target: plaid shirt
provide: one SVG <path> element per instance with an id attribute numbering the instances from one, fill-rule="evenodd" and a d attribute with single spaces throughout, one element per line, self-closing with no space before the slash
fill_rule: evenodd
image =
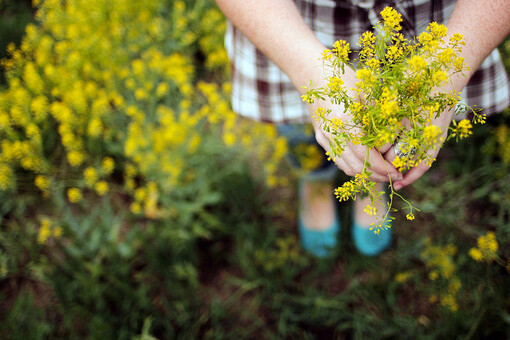
<path id="1" fill-rule="evenodd" d="M 256 48 L 239 30 L 229 23 L 225 43 L 232 67 L 232 103 L 234 111 L 243 116 L 260 121 L 275 123 L 304 123 L 310 121 L 308 110 L 299 93 L 285 74 Z M 455 0 L 397 0 L 393 1 L 381 0 L 294 0 L 302 16 L 307 24 L 325 46 L 331 47 L 336 40 L 342 39 L 359 48 L 358 41 L 361 34 L 372 29 L 379 20 L 379 13 L 386 6 L 391 6 L 402 14 L 402 32 L 408 39 L 412 39 L 424 31 L 430 22 L 446 23 L 455 6 Z M 510 87 L 508 77 L 497 48 L 485 59 L 460 95 L 470 105 L 485 109 L 483 113 L 490 114 L 500 112 L 510 104 Z"/>

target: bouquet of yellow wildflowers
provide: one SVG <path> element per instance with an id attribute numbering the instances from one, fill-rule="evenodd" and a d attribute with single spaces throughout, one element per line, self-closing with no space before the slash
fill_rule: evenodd
<path id="1" fill-rule="evenodd" d="M 406 171 L 422 162 L 430 166 L 435 160 L 427 151 L 439 148 L 445 140 L 442 136 L 445 131 L 432 124 L 432 119 L 437 118 L 442 112 L 455 106 L 457 113 L 471 110 L 474 118 L 454 121 L 448 138 L 463 139 L 471 134 L 472 123 L 485 123 L 485 116 L 460 102 L 459 93 L 454 91 L 449 93 L 441 92 L 440 88 L 454 75 L 468 69 L 460 55 L 464 42 L 461 34 L 455 34 L 446 42 L 447 27 L 434 22 L 413 42 L 409 42 L 400 31 L 401 15 L 391 7 L 386 7 L 381 13 L 383 20 L 375 28 L 375 33 L 368 31 L 361 36 L 359 44 L 362 48 L 353 62 L 349 60 L 350 44 L 342 40 L 335 42 L 332 50 L 325 50 L 322 55 L 323 66 L 331 68 L 331 76 L 327 78 L 327 86 L 316 89 L 310 88 L 302 98 L 310 104 L 317 99 L 329 98 L 333 104 L 341 104 L 351 116 L 349 123 L 331 115 L 331 110 L 320 107 L 316 109 L 314 118 L 318 120 L 322 129 L 330 135 L 330 151 L 327 155 L 334 160 L 341 156 L 347 142 L 368 147 L 362 172 L 335 190 L 336 197 L 342 202 L 360 195 L 369 194 L 372 203 L 364 210 L 369 214 L 376 215 L 375 201 L 384 194 L 375 192 L 375 183 L 369 179 L 368 150 L 374 148 L 378 150 L 384 145 L 398 143 L 399 151 L 392 164 L 400 171 Z M 371 229 L 377 234 L 381 228 L 389 228 L 390 224 L 385 222 L 394 218 L 389 215 L 395 194 L 408 204 L 407 219 L 414 219 L 413 211 L 417 209 L 394 190 L 388 173 L 390 184 L 388 210 L 382 221 Z M 358 80 L 353 89 L 357 95 L 349 95 L 341 78 L 346 65 L 354 69 Z"/>

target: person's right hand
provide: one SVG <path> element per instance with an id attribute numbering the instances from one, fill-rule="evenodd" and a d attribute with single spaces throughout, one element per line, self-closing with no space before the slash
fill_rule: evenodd
<path id="1" fill-rule="evenodd" d="M 338 117 L 346 124 L 352 124 L 350 112 L 345 112 L 343 105 L 338 105 L 331 103 L 330 99 L 322 100 L 317 100 L 312 104 L 308 104 L 311 117 L 315 132 L 315 137 L 319 145 L 327 152 L 331 152 L 330 143 L 332 137 L 321 128 L 320 122 L 313 118 L 315 111 L 318 107 L 332 110 L 328 118 Z M 382 155 L 386 153 L 392 144 L 387 144 L 379 150 L 375 148 L 368 150 L 368 162 L 370 166 L 367 170 L 371 173 L 370 180 L 377 182 L 389 182 L 389 175 L 393 181 L 402 180 L 403 176 L 389 161 L 384 159 Z M 367 151 L 367 147 L 362 145 L 356 145 L 350 142 L 347 142 L 341 156 L 335 160 L 336 166 L 349 176 L 354 176 L 362 172 L 366 159 Z M 349 94 L 356 95 L 354 91 L 350 90 L 355 86 L 356 79 L 354 71 L 346 66 L 342 79 Z M 359 128 L 354 127 L 352 133 L 357 133 Z M 325 82 L 321 85 L 327 86 Z"/>

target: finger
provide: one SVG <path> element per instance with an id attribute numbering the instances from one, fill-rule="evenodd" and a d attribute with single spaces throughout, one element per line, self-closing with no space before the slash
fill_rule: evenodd
<path id="1" fill-rule="evenodd" d="M 342 159 L 339 159 L 335 162 L 338 168 L 343 171 L 346 175 L 351 176 L 355 176 L 356 173 L 352 167 L 346 162 L 341 158 Z"/>
<path id="2" fill-rule="evenodd" d="M 364 168 L 366 151 L 366 147 L 358 146 L 353 146 L 352 144 L 348 144 L 341 156 L 341 157 L 336 160 L 337 167 L 349 176 L 354 176 L 362 172 Z M 369 152 L 369 162 L 371 166 L 368 170 L 371 174 L 370 179 L 376 182 L 388 182 L 388 171 L 393 181 L 396 180 L 402 179 L 402 175 L 395 169 L 391 163 L 385 161 L 376 149 L 371 149 Z M 330 151 L 329 139 L 327 135 L 323 130 L 315 134 L 316 136 L 317 143 L 323 147 L 326 151 Z"/>
<path id="3" fill-rule="evenodd" d="M 336 163 L 339 168 L 340 169 L 349 176 L 353 177 L 354 176 L 359 173 L 361 173 L 361 171 L 357 171 L 352 168 L 344 159 L 338 159 Z M 380 183 L 384 183 L 388 182 L 388 176 L 386 175 L 381 175 L 374 173 L 372 173 L 369 177 L 369 179 L 375 182 Z"/>
<path id="4" fill-rule="evenodd" d="M 343 161 L 348 164 L 351 171 L 350 173 L 346 172 L 350 176 L 360 173 L 364 170 L 369 171 L 371 174 L 370 178 L 374 181 L 379 182 L 387 182 L 389 181 L 388 177 L 390 176 L 392 180 L 402 180 L 402 174 L 397 171 L 391 163 L 385 161 L 376 149 L 371 149 L 369 152 L 369 157 L 368 161 L 370 165 L 369 169 L 365 169 L 366 147 L 363 147 L 348 145 L 342 154 Z"/>
<path id="5" fill-rule="evenodd" d="M 320 130 L 316 130 L 315 137 L 316 141 L 325 151 L 329 153 L 331 150 L 329 143 L 329 140 L 325 133 L 322 129 L 318 129 Z"/>
<path id="6" fill-rule="evenodd" d="M 370 177 L 371 180 L 378 183 L 388 183 L 389 181 L 389 179 L 388 174 L 382 175 L 376 173 L 372 173 Z M 396 178 L 398 177 L 394 177 Z M 394 179 L 396 180 L 398 179 Z"/>
<path id="7" fill-rule="evenodd" d="M 428 171 L 431 167 L 424 163 L 425 162 L 420 162 L 416 167 L 412 168 L 404 174 L 403 180 L 395 182 L 393 186 L 395 190 L 400 190 L 400 189 L 413 183 L 421 177 L 424 173 Z"/>
<path id="8" fill-rule="evenodd" d="M 385 160 L 391 163 L 392 163 L 396 156 L 395 149 L 393 145 L 383 154 Z"/>
<path id="9" fill-rule="evenodd" d="M 392 146 L 394 144 L 388 143 L 385 144 L 379 148 L 380 153 L 384 155 Z"/>
<path id="10" fill-rule="evenodd" d="M 363 157 L 360 157 L 356 150 L 353 150 L 352 146 L 348 145 L 347 146 L 342 153 L 342 154 L 341 158 L 354 170 L 355 174 L 360 173 L 363 171 L 364 165 Z"/>
<path id="11" fill-rule="evenodd" d="M 369 159 L 370 167 L 374 172 L 378 174 L 386 177 L 387 181 L 389 176 L 394 180 L 398 180 L 402 179 L 402 174 L 394 167 L 392 163 L 384 159 L 380 153 L 374 148 L 369 151 Z"/>
<path id="12" fill-rule="evenodd" d="M 352 165 L 350 161 L 346 161 L 346 155 L 350 153 L 350 149 L 348 152 L 343 152 L 341 158 L 334 159 L 335 163 L 339 169 L 343 171 L 346 175 L 350 176 L 354 176 L 358 173 Z M 316 133 L 316 141 L 326 152 L 330 152 L 331 150 L 329 142 L 329 139 L 324 131 L 320 130 L 320 132 Z M 354 157 L 348 157 L 347 158 L 352 160 Z"/>

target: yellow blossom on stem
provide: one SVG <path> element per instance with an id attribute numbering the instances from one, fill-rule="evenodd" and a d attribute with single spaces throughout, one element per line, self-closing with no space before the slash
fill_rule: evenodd
<path id="1" fill-rule="evenodd" d="M 101 169 L 104 173 L 105 174 L 110 175 L 113 171 L 115 167 L 115 162 L 113 158 L 109 157 L 104 157 L 101 163 Z"/>
<path id="2" fill-rule="evenodd" d="M 39 229 L 37 240 L 39 244 L 44 244 L 48 240 L 51 235 L 51 231 L 50 226 L 51 228 L 51 222 L 48 218 L 43 218 L 41 222 Z"/>
<path id="3" fill-rule="evenodd" d="M 83 197 L 82 194 L 81 190 L 77 188 L 69 188 L 67 192 L 68 200 L 72 203 L 77 203 L 81 201 Z"/>
<path id="4" fill-rule="evenodd" d="M 103 180 L 98 182 L 94 185 L 94 188 L 96 192 L 99 196 L 102 196 L 109 191 L 109 186 L 107 182 Z"/>
<path id="5" fill-rule="evenodd" d="M 385 7 L 381 12 L 380 14 L 384 21 L 384 25 L 392 29 L 393 30 L 398 31 L 402 28 L 400 24 L 402 21 L 402 16 L 394 9 L 390 7 Z"/>
<path id="6" fill-rule="evenodd" d="M 348 56 L 351 51 L 350 49 L 350 45 L 347 41 L 339 40 L 334 43 L 334 47 L 332 51 L 333 51 L 340 60 L 347 61 L 349 57 Z"/>

